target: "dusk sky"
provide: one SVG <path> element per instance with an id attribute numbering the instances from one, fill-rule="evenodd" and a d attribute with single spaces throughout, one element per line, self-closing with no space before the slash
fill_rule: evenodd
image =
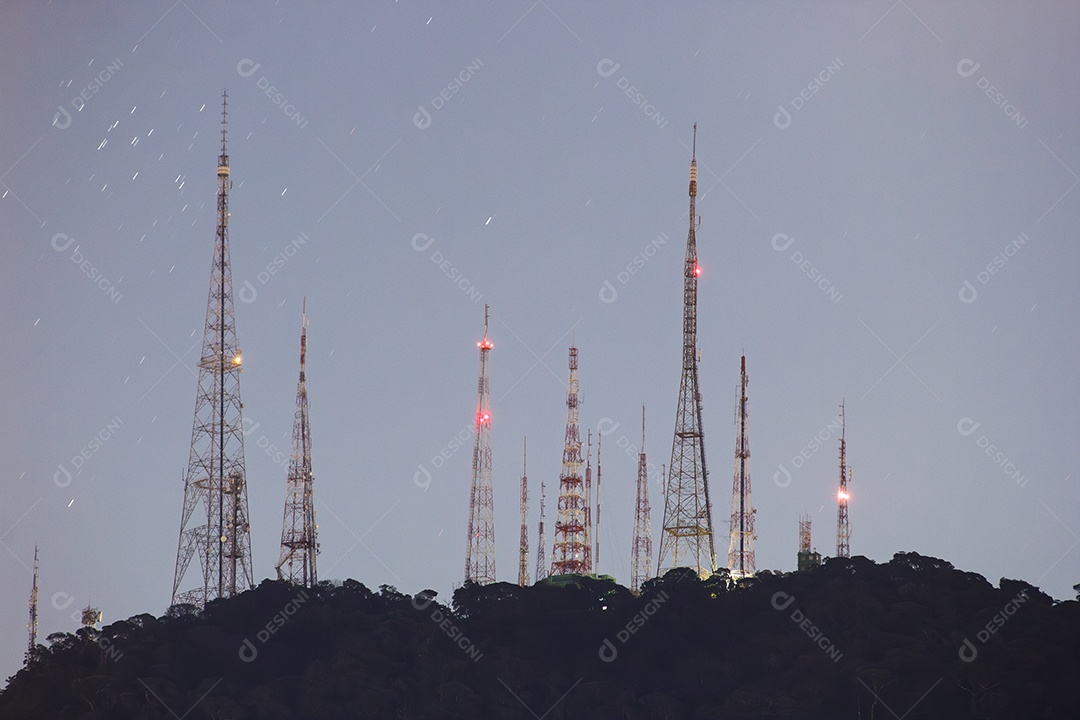
<path id="1" fill-rule="evenodd" d="M 604 429 L 601 570 L 628 585 L 641 405 L 647 405 L 646 451 L 653 465 L 670 462 L 681 357 L 682 262 L 689 220 L 687 186 L 693 123 L 697 122 L 700 388 L 718 560 L 726 560 L 740 355 L 746 354 L 758 569 L 795 570 L 800 513 L 813 516 L 813 546 L 828 557 L 836 550 L 837 408 L 846 401 L 853 552 L 883 563 L 902 550 L 938 557 L 990 579 L 1021 578 L 1064 600 L 1080 580 L 1080 509 L 1077 502 L 1080 173 L 1080 6 L 1067 2 L 668 3 L 634 6 L 606 2 L 230 4 L 183 0 L 159 3 L 6 3 L 0 13 L 0 253 L 0 678 L 22 666 L 34 545 L 40 546 L 40 636 L 77 629 L 79 608 L 97 606 L 108 622 L 169 607 L 213 250 L 222 90 L 229 91 L 230 239 L 242 376 L 255 581 L 275 575 L 296 389 L 302 299 L 310 312 L 307 358 L 321 578 L 436 591 L 445 603 L 463 579 L 478 353 L 488 303 L 498 579 L 516 581 L 522 437 L 527 435 L 532 572 L 540 482 L 545 481 L 550 543 L 565 425 L 568 345 L 579 347 L 582 431 Z M 663 502 L 658 474 L 650 482 L 654 547 L 658 550 Z"/>

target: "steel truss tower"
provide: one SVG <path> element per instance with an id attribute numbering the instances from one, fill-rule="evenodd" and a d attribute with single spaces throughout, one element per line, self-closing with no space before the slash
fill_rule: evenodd
<path id="1" fill-rule="evenodd" d="M 527 482 L 527 462 L 526 458 L 527 448 L 527 442 L 523 437 L 523 474 L 521 480 L 521 493 L 520 506 L 521 520 L 519 550 L 518 584 L 523 587 L 529 585 L 528 557 L 529 553 L 527 519 L 528 503 Z"/>
<path id="2" fill-rule="evenodd" d="M 844 405 L 843 401 L 840 407 L 842 424 L 842 429 L 839 447 L 839 486 L 837 495 L 838 505 L 836 556 L 845 558 L 850 557 L 850 546 L 851 530 L 848 515 L 848 503 L 849 499 L 848 486 L 852 476 L 852 469 L 846 465 L 846 442 L 845 438 L 846 424 Z"/>
<path id="3" fill-rule="evenodd" d="M 650 523 L 651 510 L 648 493 L 648 468 L 645 449 L 645 406 L 642 408 L 642 441 L 638 461 L 636 507 L 634 530 L 632 542 L 632 561 L 631 590 L 638 593 L 643 582 L 652 577 L 651 557 L 652 553 L 652 541 Z"/>
<path id="4" fill-rule="evenodd" d="M 232 596 L 253 586 L 240 383 L 242 360 L 236 332 L 228 238 L 228 192 L 231 186 L 229 160 L 226 149 L 227 94 L 223 94 L 222 144 L 217 171 L 218 182 L 216 246 L 208 301 L 188 467 L 184 477 L 185 493 L 171 603 L 189 603 L 201 606 L 213 599 Z M 192 558 L 197 556 L 201 565 L 202 581 L 183 591 L 184 579 Z"/>
<path id="5" fill-rule="evenodd" d="M 716 567 L 711 507 L 708 485 L 702 421 L 702 404 L 698 384 L 697 327 L 697 284 L 700 268 L 698 264 L 695 231 L 698 224 L 695 205 L 697 191 L 696 128 L 695 122 L 689 189 L 690 204 L 689 211 L 690 220 L 684 267 L 684 294 L 682 372 L 670 467 L 668 471 L 663 525 L 657 568 L 659 574 L 677 567 L 691 567 L 703 578 L 711 575 Z"/>
<path id="6" fill-rule="evenodd" d="M 488 354 L 494 345 L 487 338 L 489 306 L 485 304 L 484 338 L 477 344 L 480 350 L 480 366 L 478 384 L 478 396 L 475 423 L 476 427 L 473 457 L 465 575 L 465 581 L 481 584 L 496 582 L 494 509 L 492 471 L 492 455 L 490 431 L 490 398 L 488 368 Z"/>
<path id="7" fill-rule="evenodd" d="M 277 578 L 299 586 L 314 587 L 317 583 L 317 555 L 319 551 L 313 494 L 314 475 L 312 471 L 311 450 L 311 434 L 308 399 L 306 384 L 306 330 L 309 324 L 305 299 L 300 340 L 300 366 L 292 440 L 292 449 L 287 482 L 287 494 L 285 503 L 279 560 L 276 566 Z"/>
<path id="8" fill-rule="evenodd" d="M 756 571 L 754 522 L 756 511 L 753 506 L 751 495 L 751 483 L 749 465 L 750 453 L 747 428 L 748 412 L 747 389 L 748 379 L 746 368 L 745 356 L 741 358 L 741 379 L 738 412 L 738 434 L 735 452 L 735 463 L 728 554 L 728 567 L 731 578 L 737 579 L 754 575 Z"/>
<path id="9" fill-rule="evenodd" d="M 28 632 L 29 634 L 28 645 L 25 657 L 25 665 L 28 666 L 34 661 L 38 629 L 38 605 L 37 601 L 38 591 L 38 547 L 35 545 L 35 550 L 33 574 L 32 587 L 29 602 L 29 613 Z"/>
<path id="10" fill-rule="evenodd" d="M 546 554 L 545 511 L 545 484 L 543 479 L 541 483 L 540 510 L 538 528 L 538 539 L 536 557 L 535 580 L 539 582 L 547 577 L 549 568 L 547 563 Z"/>
<path id="11" fill-rule="evenodd" d="M 581 473 L 581 444 L 578 421 L 578 349 L 572 346 L 569 350 L 569 380 L 567 400 L 567 420 L 560 478 L 560 490 L 557 505 L 558 513 L 556 522 L 550 575 L 573 574 L 587 574 L 591 572 L 589 533 L 589 504 L 584 480 Z"/>

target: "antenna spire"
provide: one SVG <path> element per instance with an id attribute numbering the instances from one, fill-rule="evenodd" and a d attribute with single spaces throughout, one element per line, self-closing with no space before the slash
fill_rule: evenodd
<path id="1" fill-rule="evenodd" d="M 850 557 L 850 542 L 851 532 L 848 515 L 848 503 L 849 499 L 848 484 L 851 478 L 851 468 L 847 466 L 846 457 L 846 422 L 844 401 L 842 400 L 840 411 L 842 427 L 839 451 L 839 486 L 837 495 L 838 505 L 837 534 L 837 548 L 836 553 L 837 557 Z"/>
<path id="2" fill-rule="evenodd" d="M 529 585 L 528 557 L 529 553 L 527 519 L 528 504 L 527 485 L 527 439 L 523 437 L 523 472 L 521 480 L 521 492 L 520 507 L 521 519 L 519 549 L 518 585 L 524 587 Z"/>
<path id="3" fill-rule="evenodd" d="M 29 637 L 28 647 L 25 657 L 25 662 L 26 666 L 30 666 L 34 662 L 38 627 L 38 605 L 37 601 L 38 589 L 38 548 L 35 544 L 34 567 L 31 593 L 29 603 L 29 621 L 28 625 Z"/>
<path id="4" fill-rule="evenodd" d="M 746 359 L 744 354 L 741 360 L 741 378 L 737 414 L 738 433 L 735 454 L 735 464 L 729 534 L 728 567 L 731 578 L 737 579 L 754 575 L 756 571 L 754 521 L 756 512 L 752 503 L 749 465 L 750 453 L 748 438 L 748 411 Z"/>
<path id="5" fill-rule="evenodd" d="M 648 494 L 648 467 L 644 443 L 645 437 L 645 405 L 642 407 L 642 444 L 640 448 L 638 462 L 637 487 L 635 520 L 632 545 L 631 591 L 639 592 L 643 582 L 651 578 L 651 566 L 652 542 L 650 520 L 651 511 Z"/>
<path id="6" fill-rule="evenodd" d="M 488 371 L 488 353 L 494 346 L 487 337 L 489 306 L 485 304 L 484 339 L 477 344 L 480 349 L 480 362 L 473 459 L 466 558 L 465 581 L 480 584 L 489 584 L 496 581 L 494 506 L 493 497 L 490 398 Z"/>

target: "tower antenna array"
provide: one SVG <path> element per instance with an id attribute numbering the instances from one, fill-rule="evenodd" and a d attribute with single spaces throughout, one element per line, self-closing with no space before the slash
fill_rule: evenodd
<path id="1" fill-rule="evenodd" d="M 851 532 L 848 514 L 848 503 L 849 499 L 848 484 L 851 479 L 852 472 L 846 461 L 846 420 L 843 400 L 840 407 L 841 415 L 842 429 L 839 447 L 839 486 L 837 495 L 838 505 L 837 537 L 836 552 L 837 557 L 850 557 L 850 544 Z"/>
<path id="2" fill-rule="evenodd" d="M 470 512 L 468 524 L 468 540 L 466 558 L 465 581 L 481 584 L 488 584 L 496 581 L 494 508 L 493 498 L 490 395 L 488 369 L 488 355 L 493 346 L 488 338 L 489 306 L 485 304 L 484 338 L 477 344 L 480 350 L 480 364 L 477 395 L 476 426 L 470 495 Z"/>
<path id="3" fill-rule="evenodd" d="M 572 346 L 569 350 L 569 379 L 567 399 L 567 420 L 560 478 L 560 490 L 557 505 L 558 513 L 556 522 L 550 575 L 573 574 L 587 574 L 591 569 L 587 522 L 588 512 L 587 492 L 581 472 L 581 445 L 578 421 L 578 349 Z"/>
<path id="4" fill-rule="evenodd" d="M 632 547 L 631 590 L 638 593 L 643 582 L 652 576 L 652 541 L 650 523 L 651 510 L 648 493 L 648 468 L 645 449 L 645 408 L 643 404 L 642 413 L 642 441 L 638 461 L 636 505 L 635 520 Z"/>
<path id="5" fill-rule="evenodd" d="M 527 447 L 527 440 L 523 437 L 523 474 L 521 480 L 521 494 L 520 507 L 521 519 L 520 536 L 518 582 L 520 586 L 524 587 L 529 585 L 528 557 L 529 553 L 527 519 L 528 503 L 527 482 L 527 463 L 526 459 Z"/>
<path id="6" fill-rule="evenodd" d="M 212 599 L 231 596 L 253 587 L 240 380 L 242 358 L 236 332 L 228 238 L 228 193 L 231 186 L 229 161 L 226 145 L 227 93 L 223 93 L 222 143 L 218 166 L 217 236 L 202 348 L 189 461 L 184 477 L 185 491 L 172 595 L 172 604 L 189 603 L 202 606 Z M 194 556 L 199 557 L 202 573 L 201 582 L 182 591 L 185 575 Z"/>
<path id="7" fill-rule="evenodd" d="M 317 562 L 318 547 L 313 494 L 314 480 L 311 457 L 311 433 L 306 382 L 306 330 L 309 324 L 305 299 L 303 307 L 302 329 L 300 337 L 300 367 L 292 441 L 292 450 L 287 482 L 287 494 L 284 511 L 280 555 L 276 568 L 278 579 L 306 587 L 314 587 L 317 582 Z"/>
<path id="8" fill-rule="evenodd" d="M 748 414 L 746 358 L 742 355 L 740 392 L 738 406 L 738 433 L 736 446 L 728 556 L 728 567 L 731 578 L 737 579 L 754 575 L 756 571 L 754 544 L 756 537 L 754 530 L 755 509 L 752 502 L 749 463 L 750 454 L 747 425 Z"/>
<path id="9" fill-rule="evenodd" d="M 670 467 L 668 471 L 663 524 L 657 568 L 659 574 L 676 567 L 692 567 L 702 578 L 712 574 L 716 566 L 702 421 L 702 406 L 698 383 L 697 324 L 697 282 L 701 271 L 697 260 L 696 235 L 697 218 L 695 203 L 697 191 L 696 122 L 694 128 L 694 147 L 690 170 L 689 196 L 690 200 L 689 214 L 690 220 L 684 267 L 684 296 L 682 370 Z"/>
<path id="10" fill-rule="evenodd" d="M 29 608 L 29 615 L 28 630 L 29 634 L 28 645 L 25 657 L 25 663 L 28 667 L 34 660 L 37 641 L 38 625 L 38 605 L 37 601 L 38 589 L 38 546 L 35 547 L 32 587 L 28 604 Z"/>

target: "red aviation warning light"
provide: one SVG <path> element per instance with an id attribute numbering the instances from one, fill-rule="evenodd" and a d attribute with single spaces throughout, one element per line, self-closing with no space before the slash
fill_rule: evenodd
<path id="1" fill-rule="evenodd" d="M 702 271 L 700 265 L 695 265 L 694 272 L 695 277 L 700 276 Z"/>
<path id="2" fill-rule="evenodd" d="M 477 343 L 478 347 L 483 350 L 489 350 L 493 348 L 493 344 L 485 337 L 483 341 Z"/>
<path id="3" fill-rule="evenodd" d="M 849 493 L 844 490 L 839 490 L 837 496 L 838 500 L 847 501 L 850 497 Z"/>

